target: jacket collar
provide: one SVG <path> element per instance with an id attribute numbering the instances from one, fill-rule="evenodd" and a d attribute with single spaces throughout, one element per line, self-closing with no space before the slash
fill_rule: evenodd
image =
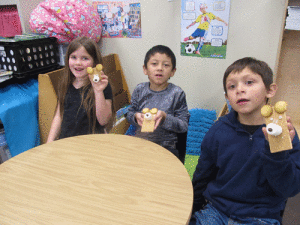
<path id="1" fill-rule="evenodd" d="M 242 131 L 246 132 L 242 125 L 238 120 L 237 117 L 238 117 L 238 113 L 232 109 L 231 110 L 228 114 L 227 114 L 224 116 L 219 118 L 220 120 L 221 121 L 235 128 L 237 132 L 238 131 Z M 262 126 L 266 126 L 264 125 L 266 124 L 262 125 Z"/>

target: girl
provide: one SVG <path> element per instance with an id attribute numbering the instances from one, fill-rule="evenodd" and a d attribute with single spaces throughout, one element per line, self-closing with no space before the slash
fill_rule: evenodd
<path id="1" fill-rule="evenodd" d="M 55 114 L 53 119 L 48 138 L 47 143 L 51 142 L 57 139 L 74 136 L 95 133 L 105 133 L 105 127 L 110 121 L 112 117 L 112 90 L 110 85 L 108 82 L 108 77 L 102 72 L 101 77 L 102 79 L 98 82 L 93 82 L 93 77 L 87 75 L 87 67 L 94 67 L 98 64 L 102 64 L 102 59 L 99 48 L 95 41 L 86 37 L 79 37 L 71 42 L 68 47 L 66 54 L 65 71 L 65 75 L 61 79 L 60 87 L 58 92 L 58 102 Z"/>

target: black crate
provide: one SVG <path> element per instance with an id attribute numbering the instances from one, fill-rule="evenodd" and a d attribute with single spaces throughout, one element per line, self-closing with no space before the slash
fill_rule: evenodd
<path id="1" fill-rule="evenodd" d="M 8 70 L 9 71 L 13 71 L 13 76 L 17 78 L 22 78 L 34 75 L 41 73 L 45 73 L 59 68 L 59 55 L 58 48 L 57 39 L 53 37 L 44 38 L 28 40 L 24 40 L 15 42 L 5 41 L 0 41 L 0 69 Z"/>

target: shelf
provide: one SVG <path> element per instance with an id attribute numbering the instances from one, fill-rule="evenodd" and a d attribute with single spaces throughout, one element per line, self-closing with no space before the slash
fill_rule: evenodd
<path id="1" fill-rule="evenodd" d="M 300 0 L 289 0 L 288 6 L 300 6 Z"/>
<path id="2" fill-rule="evenodd" d="M 296 1 L 296 3 L 299 3 L 297 6 L 297 4 L 293 4 L 293 6 L 289 5 L 287 7 L 287 16 L 285 20 L 285 29 L 290 30 L 300 30 L 300 6 L 300 1 Z"/>
<path id="3" fill-rule="evenodd" d="M 43 1 L 44 0 L 29 0 L 31 1 L 25 0 L 0 0 L 1 1 L 0 6 L 11 5 L 16 5 L 20 17 L 23 33 L 29 33 L 31 32 L 29 24 L 30 15 L 33 10 L 37 7 L 39 3 Z"/>
<path id="4" fill-rule="evenodd" d="M 17 5 L 17 0 L 1 0 L 0 6 L 1 4 L 1 6 L 6 5 Z"/>
<path id="5" fill-rule="evenodd" d="M 299 134 L 300 132 L 300 101 L 298 100 L 300 95 L 300 73 L 299 75 L 300 67 L 300 50 L 299 39 L 300 35 L 299 31 L 289 30 L 285 30 L 283 34 L 281 50 L 279 59 L 278 70 L 275 83 L 276 82 L 278 86 L 278 90 L 275 97 L 272 100 L 272 105 L 278 101 L 282 100 L 288 102 L 288 108 L 287 115 L 291 117 L 293 124 Z"/>

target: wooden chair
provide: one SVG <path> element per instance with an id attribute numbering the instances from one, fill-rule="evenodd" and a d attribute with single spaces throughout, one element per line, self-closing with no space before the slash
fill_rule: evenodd
<path id="1" fill-rule="evenodd" d="M 227 114 L 229 111 L 227 103 L 225 102 L 217 118 L 218 118 Z"/>
<path id="2" fill-rule="evenodd" d="M 64 68 L 49 73 L 43 74 L 39 74 L 38 78 L 39 88 L 39 117 L 40 139 L 41 144 L 45 143 L 47 139 L 56 108 L 57 100 L 58 86 L 60 79 L 64 73 Z M 130 98 L 131 98 L 127 83 L 117 54 L 111 54 L 103 57 L 103 70 L 105 74 L 109 76 L 109 83 L 111 84 L 113 93 L 113 106 L 115 112 L 126 105 L 130 104 Z M 129 124 L 126 119 L 116 125 L 111 129 L 110 133 L 123 134 L 125 133 L 129 126 Z"/>

